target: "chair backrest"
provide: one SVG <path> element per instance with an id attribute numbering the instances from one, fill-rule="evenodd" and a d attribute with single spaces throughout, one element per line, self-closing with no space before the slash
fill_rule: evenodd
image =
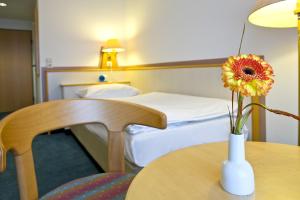
<path id="1" fill-rule="evenodd" d="M 38 104 L 21 109 L 9 115 L 0 122 L 0 172 L 4 171 L 6 167 L 6 155 L 7 151 L 12 150 L 14 154 L 17 171 L 18 180 L 21 199 L 33 200 L 38 198 L 37 186 L 31 147 L 33 138 L 40 134 L 55 129 L 67 127 L 74 125 L 89 123 L 101 123 L 105 125 L 108 131 L 108 155 L 109 171 L 124 171 L 125 167 L 124 160 L 124 143 L 123 139 L 124 135 L 123 131 L 126 126 L 130 124 L 137 124 L 160 128 L 166 128 L 166 116 L 162 113 L 153 109 L 135 104 L 112 100 L 94 100 L 90 99 L 82 100 L 61 100 Z"/>

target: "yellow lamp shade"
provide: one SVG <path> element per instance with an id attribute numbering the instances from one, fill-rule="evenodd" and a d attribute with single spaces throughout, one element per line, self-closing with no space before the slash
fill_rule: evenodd
<path id="1" fill-rule="evenodd" d="M 103 46 L 102 51 L 103 52 L 109 52 L 107 53 L 116 52 L 120 52 L 124 51 L 124 47 L 123 49 L 120 42 L 118 39 L 110 39 L 106 41 Z"/>
<path id="2" fill-rule="evenodd" d="M 277 28 L 284 28 L 297 27 L 297 16 L 295 13 L 297 4 L 297 0 L 257 0 L 256 3 L 255 7 L 251 13 L 248 18 L 249 22 L 255 25 L 266 27 Z"/>

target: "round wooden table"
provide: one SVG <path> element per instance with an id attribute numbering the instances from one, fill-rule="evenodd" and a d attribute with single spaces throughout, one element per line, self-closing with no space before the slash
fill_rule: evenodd
<path id="1" fill-rule="evenodd" d="M 227 160 L 227 143 L 215 143 L 196 146 L 176 151 L 160 158 L 151 163 L 140 172 L 133 181 L 127 193 L 126 200 L 201 200 L 206 199 L 213 200 L 242 199 L 271 200 L 300 200 L 300 147 L 288 145 L 256 142 L 246 142 L 246 158 L 253 166 L 255 177 L 255 193 L 249 196 L 237 196 L 229 194 L 222 189 L 219 182 L 221 165 L 222 161 Z"/>

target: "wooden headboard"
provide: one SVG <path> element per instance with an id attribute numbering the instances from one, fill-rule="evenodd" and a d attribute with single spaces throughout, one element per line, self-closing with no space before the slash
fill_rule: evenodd
<path id="1" fill-rule="evenodd" d="M 231 97 L 231 92 L 227 89 L 224 88 L 221 79 L 221 67 L 227 58 L 220 58 L 216 59 L 187 61 L 162 63 L 114 68 L 112 73 L 109 69 L 100 69 L 96 67 L 63 67 L 43 68 L 43 82 L 44 100 L 62 99 L 61 84 L 65 83 L 72 84 L 85 84 L 97 82 L 98 78 L 100 74 L 105 74 L 111 79 L 108 81 L 119 82 L 130 82 L 132 86 L 136 87 L 145 92 L 157 91 L 178 93 L 190 95 L 212 97 L 230 99 Z M 266 139 L 265 111 L 255 108 L 253 112 L 250 128 L 252 133 L 252 139 L 256 141 L 265 141 Z M 264 103 L 265 98 L 254 97 L 248 101 Z"/>

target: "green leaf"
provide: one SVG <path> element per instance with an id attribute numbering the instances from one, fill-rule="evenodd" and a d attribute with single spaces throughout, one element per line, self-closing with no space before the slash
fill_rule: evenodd
<path id="1" fill-rule="evenodd" d="M 241 119 L 239 124 L 238 125 L 238 129 L 237 127 L 238 132 L 242 133 L 241 132 L 242 130 L 246 122 L 247 122 L 250 115 L 252 113 L 253 109 L 251 109 L 245 113 Z"/>
<path id="2" fill-rule="evenodd" d="M 230 122 L 230 130 L 232 134 L 234 130 L 233 121 L 233 117 L 231 112 L 229 108 L 229 105 L 228 107 L 227 105 L 229 114 Z"/>

